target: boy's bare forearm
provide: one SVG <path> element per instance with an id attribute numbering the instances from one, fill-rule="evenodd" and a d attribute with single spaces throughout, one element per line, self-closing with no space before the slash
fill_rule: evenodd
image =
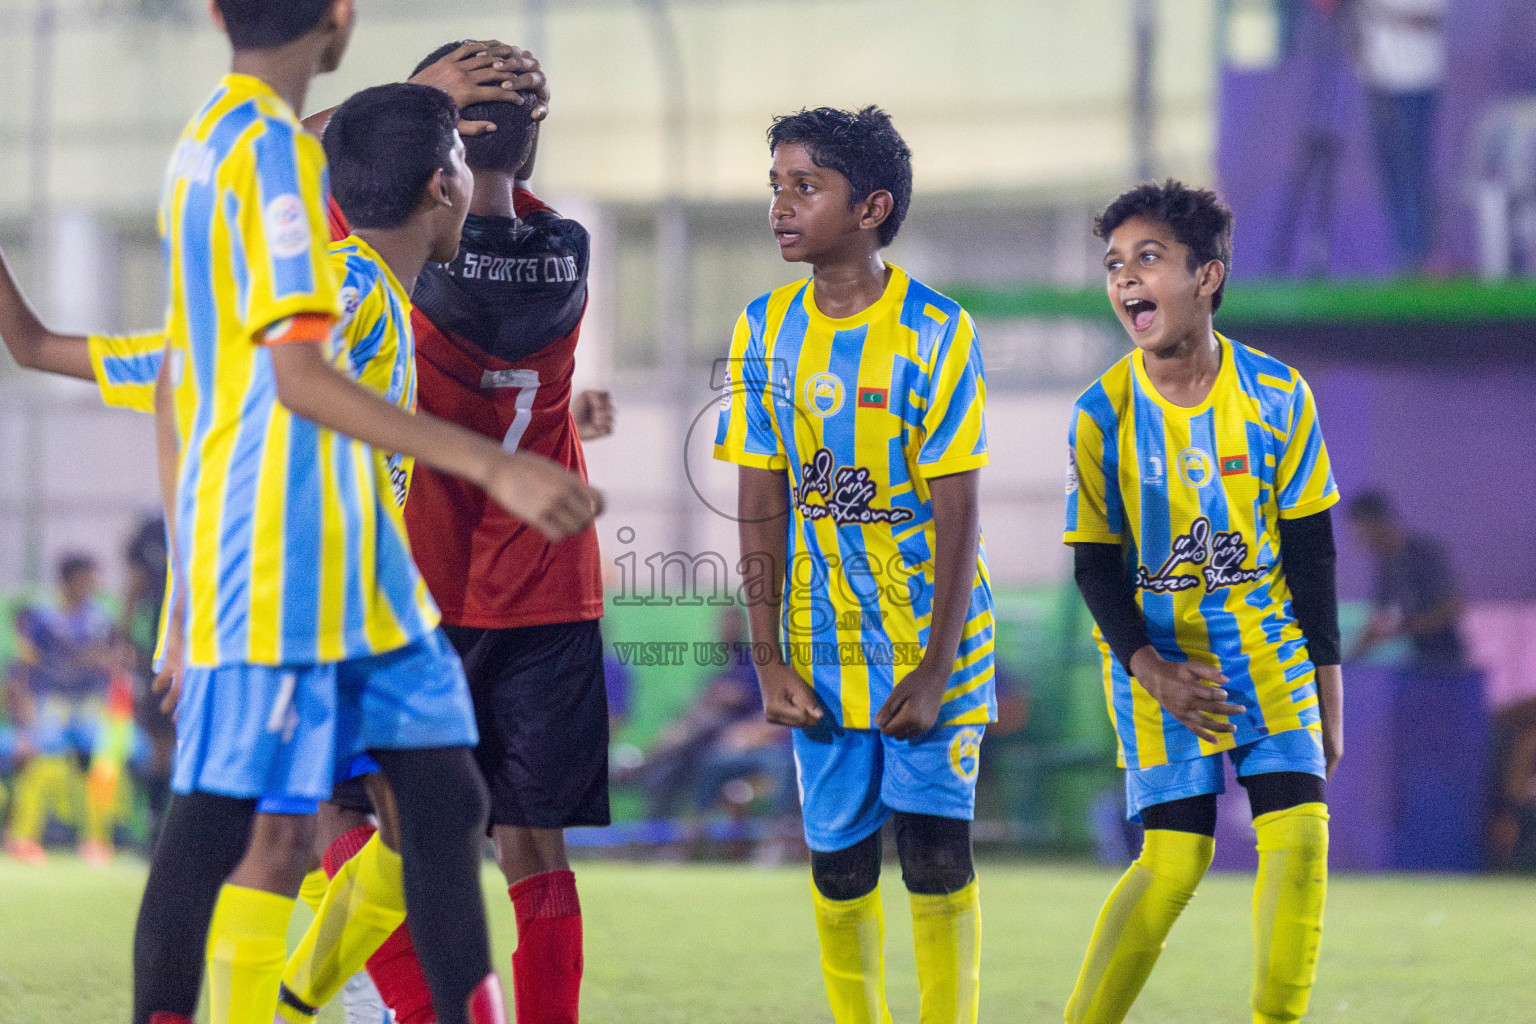
<path id="1" fill-rule="evenodd" d="M 738 484 L 738 513 L 742 564 L 744 573 L 761 575 L 756 581 L 748 581 L 748 592 L 756 594 L 758 599 L 749 601 L 747 612 L 752 637 L 755 643 L 764 644 L 773 652 L 778 652 L 780 636 L 780 611 L 786 567 L 788 517 L 790 512 L 788 480 L 783 472 L 740 466 Z"/>
<path id="2" fill-rule="evenodd" d="M 176 540 L 176 518 L 179 445 L 170 372 L 171 361 L 168 348 L 155 383 L 155 412 L 157 468 L 167 530 L 167 548 L 173 575 L 178 582 L 177 589 L 179 595 L 185 592 L 179 584 L 183 581 Z"/>
<path id="3" fill-rule="evenodd" d="M 503 454 L 500 446 L 488 438 L 430 415 L 406 412 L 342 374 L 325 360 L 318 346 L 306 343 L 274 345 L 272 355 L 280 402 L 293 413 L 383 451 L 402 454 L 436 470 L 483 487 L 493 462 Z"/>
<path id="4" fill-rule="evenodd" d="M 58 334 L 49 330 L 40 320 L 22 293 L 2 252 L 0 252 L 0 333 L 16 363 L 25 367 L 86 380 L 95 380 L 87 340 L 84 336 Z"/>
<path id="5" fill-rule="evenodd" d="M 935 590 L 928 646 L 923 659 L 947 668 L 952 665 L 957 655 L 976 579 L 980 539 L 979 510 L 979 470 L 973 470 L 933 479 L 930 484 L 936 539 L 934 560 Z"/>

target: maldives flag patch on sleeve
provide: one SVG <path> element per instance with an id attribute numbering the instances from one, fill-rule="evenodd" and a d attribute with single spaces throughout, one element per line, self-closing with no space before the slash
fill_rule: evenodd
<path id="1" fill-rule="evenodd" d="M 862 408 L 887 408 L 888 400 L 888 389 L 876 388 L 859 388 L 857 405 Z"/>
<path id="2" fill-rule="evenodd" d="M 1244 475 L 1249 471 L 1247 455 L 1223 457 L 1220 463 L 1220 471 L 1222 476 Z"/>

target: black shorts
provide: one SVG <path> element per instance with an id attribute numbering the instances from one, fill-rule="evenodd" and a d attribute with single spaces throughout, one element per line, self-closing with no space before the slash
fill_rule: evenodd
<path id="1" fill-rule="evenodd" d="M 374 806 L 365 784 L 366 775 L 351 777 L 335 784 L 328 802 L 344 810 L 367 815 L 375 814 Z"/>
<path id="2" fill-rule="evenodd" d="M 601 635 L 598 619 L 509 629 L 443 626 L 463 661 L 473 700 L 480 737 L 475 756 L 490 790 L 490 824 L 546 829 L 609 825 L 608 760 L 608 711 Z"/>

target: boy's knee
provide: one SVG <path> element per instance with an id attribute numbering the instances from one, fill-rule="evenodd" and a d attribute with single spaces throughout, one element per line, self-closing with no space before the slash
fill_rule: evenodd
<path id="1" fill-rule="evenodd" d="M 882 845 L 879 831 L 856 844 L 843 850 L 824 853 L 813 851 L 811 855 L 811 866 L 813 882 L 822 896 L 829 900 L 846 901 L 860 898 L 872 892 L 878 884 L 880 876 Z"/>
<path id="2" fill-rule="evenodd" d="M 246 855 L 230 879 L 233 884 L 291 896 L 297 894 L 299 887 L 313 860 L 313 847 L 316 824 L 314 815 L 259 814 L 256 818 Z"/>
<path id="3" fill-rule="evenodd" d="M 904 882 L 910 892 L 923 895 L 944 895 L 959 891 L 975 879 L 969 821 L 925 815 L 898 813 L 896 817 L 896 835 Z"/>

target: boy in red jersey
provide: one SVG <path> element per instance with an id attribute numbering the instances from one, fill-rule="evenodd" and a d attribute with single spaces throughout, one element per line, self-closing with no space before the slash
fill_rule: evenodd
<path id="1" fill-rule="evenodd" d="M 595 530 L 552 545 L 487 500 L 483 491 L 418 468 L 405 509 L 414 552 L 469 674 L 482 739 L 476 755 L 492 795 L 491 831 L 517 916 L 519 939 L 513 962 L 517 1015 L 522 1024 L 561 1024 L 577 1020 L 582 961 L 580 905 L 564 847 L 564 827 L 608 824 L 607 707 L 598 619 L 602 613 L 601 577 Z M 602 436 L 611 430 L 612 412 L 605 392 L 571 392 L 574 355 L 587 296 L 590 239 L 582 225 L 558 215 L 528 191 L 543 92 L 536 103 L 480 102 L 460 110 L 463 121 L 495 124 L 495 129 L 466 140 L 466 158 L 477 180 L 457 260 L 425 269 L 413 295 L 420 408 L 501 441 L 505 448 L 543 456 L 585 476 L 580 439 Z M 369 970 L 401 1024 L 430 1022 L 407 929 L 402 927 L 369 961 Z M 319 1006 L 330 993 L 297 985 L 312 973 L 292 965 L 285 975 L 284 1012 Z M 416 73 L 466 49 L 455 41 L 426 56 Z M 358 847 L 344 835 L 327 861 L 343 859 Z M 331 922 L 318 919 L 310 931 L 333 931 Z M 525 75 L 538 69 L 523 53 Z"/>

